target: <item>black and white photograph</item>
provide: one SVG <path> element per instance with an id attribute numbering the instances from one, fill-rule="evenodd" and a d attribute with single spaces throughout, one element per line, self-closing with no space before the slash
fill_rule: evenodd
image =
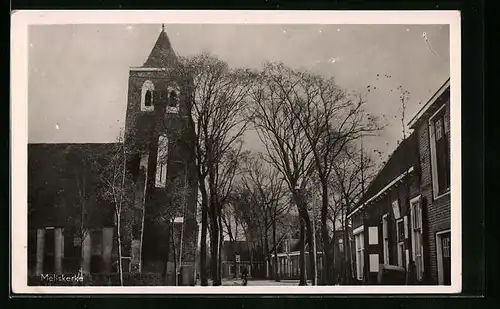
<path id="1" fill-rule="evenodd" d="M 13 166 L 25 172 L 13 175 L 11 273 L 14 291 L 34 293 L 123 293 L 372 293 L 457 293 L 461 290 L 460 51 L 460 13 L 451 11 L 415 12 L 271 12 L 81 11 L 75 12 L 23 11 L 13 14 L 13 37 L 12 114 Z"/>

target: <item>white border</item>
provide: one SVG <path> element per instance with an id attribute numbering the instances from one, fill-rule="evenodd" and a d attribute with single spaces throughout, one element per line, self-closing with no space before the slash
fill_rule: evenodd
<path id="1" fill-rule="evenodd" d="M 184 11 L 83 11 L 79 10 L 41 11 L 15 11 L 11 16 L 11 124 L 11 151 L 12 165 L 11 182 L 12 186 L 11 227 L 21 227 L 11 231 L 12 289 L 13 293 L 108 294 L 131 294 L 135 293 L 148 294 L 184 294 L 195 293 L 218 294 L 237 294 L 241 293 L 258 294 L 307 294 L 311 293 L 328 294 L 336 293 L 351 294 L 365 293 L 370 294 L 386 293 L 395 294 L 422 293 L 432 294 L 439 293 L 456 293 L 461 291 L 461 166 L 461 126 L 460 115 L 461 63 L 460 11 L 274 11 Z M 164 23 L 166 20 L 170 23 L 253 24 L 330 24 L 334 22 L 338 24 L 437 24 L 450 25 L 450 47 L 451 119 L 451 147 L 453 155 L 451 159 L 452 172 L 451 193 L 452 215 L 451 219 L 453 267 L 452 278 L 452 286 L 286 286 L 246 287 L 27 287 L 27 258 L 26 253 L 27 227 L 27 172 L 25 168 L 27 164 L 27 101 L 27 77 L 28 25 L 55 24 L 142 24 Z"/>

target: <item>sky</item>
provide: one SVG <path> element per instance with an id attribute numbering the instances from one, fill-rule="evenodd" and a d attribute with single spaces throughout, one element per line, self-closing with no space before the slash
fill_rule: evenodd
<path id="1" fill-rule="evenodd" d="M 165 29 L 176 52 L 183 57 L 208 52 L 224 60 L 232 67 L 246 67 L 260 69 L 266 60 L 279 61 L 291 67 L 327 76 L 333 76 L 339 86 L 350 92 L 359 92 L 364 95 L 367 110 L 375 115 L 384 116 L 386 126 L 379 136 L 367 141 L 367 147 L 380 150 L 387 155 L 393 151 L 402 135 L 399 96 L 395 89 L 402 85 L 410 94 L 404 122 L 408 122 L 449 77 L 450 33 L 447 25 L 267 25 L 166 24 Z M 161 25 L 116 24 L 112 25 L 38 25 L 29 27 L 28 82 L 28 143 L 64 143 L 115 142 L 124 124 L 127 100 L 129 66 L 141 66 L 149 54 L 161 30 Z M 246 143 L 249 148 L 259 150 L 259 143 L 255 134 L 248 133 Z M 367 92 L 367 85 L 378 88 Z"/>

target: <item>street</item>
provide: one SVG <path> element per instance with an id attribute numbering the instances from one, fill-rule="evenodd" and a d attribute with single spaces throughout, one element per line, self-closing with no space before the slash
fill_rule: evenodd
<path id="1" fill-rule="evenodd" d="M 248 286 L 298 286 L 299 284 L 299 280 L 282 280 L 279 282 L 277 282 L 273 280 L 267 280 L 263 279 L 265 280 L 248 280 L 247 285 Z M 242 286 L 242 280 L 240 279 L 229 279 L 225 278 L 223 279 L 222 280 L 222 286 Z M 209 281 L 209 285 L 212 285 L 212 281 L 210 279 Z M 309 282 L 310 286 L 311 282 Z"/>

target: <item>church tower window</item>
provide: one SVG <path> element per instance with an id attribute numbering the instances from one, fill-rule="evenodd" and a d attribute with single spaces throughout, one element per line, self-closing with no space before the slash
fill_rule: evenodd
<path id="1" fill-rule="evenodd" d="M 149 90 L 147 90 L 145 96 L 145 106 L 148 107 L 152 106 L 152 92 Z"/>
<path id="2" fill-rule="evenodd" d="M 153 111 L 154 109 L 153 95 L 154 89 L 154 84 L 150 81 L 148 80 L 143 83 L 141 94 L 141 111 Z"/>
<path id="3" fill-rule="evenodd" d="M 176 87 L 169 87 L 168 90 L 168 98 L 167 109 L 167 113 L 178 113 L 179 109 L 179 96 L 180 98 L 179 91 L 179 87 L 175 86 Z"/>
<path id="4" fill-rule="evenodd" d="M 156 171 L 156 176 L 155 183 L 156 187 L 162 188 L 166 188 L 167 171 L 168 157 L 168 141 L 167 136 L 161 135 L 158 140 L 157 162 Z"/>

